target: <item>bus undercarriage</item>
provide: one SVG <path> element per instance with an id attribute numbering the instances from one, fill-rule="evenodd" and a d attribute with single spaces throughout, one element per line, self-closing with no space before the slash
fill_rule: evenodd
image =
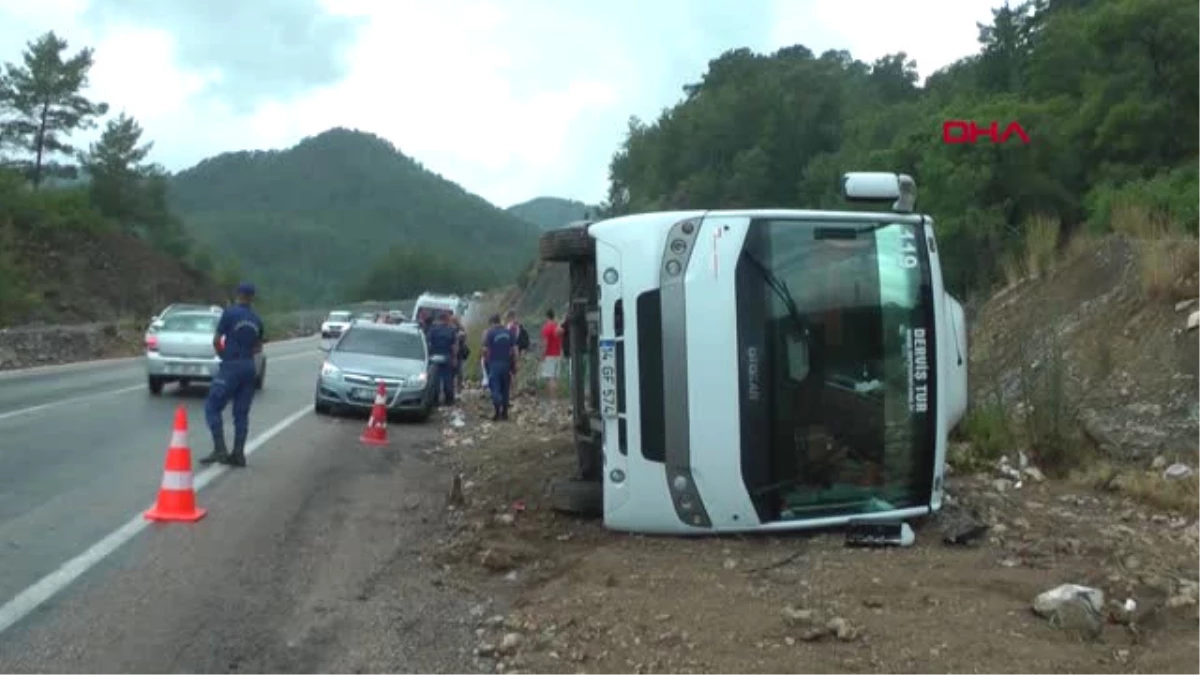
<path id="1" fill-rule="evenodd" d="M 571 479 L 557 482 L 552 487 L 551 498 L 554 509 L 586 517 L 600 517 L 603 512 L 603 453 L 602 422 L 599 407 L 599 332 L 598 280 L 595 259 L 595 242 L 586 232 L 590 221 L 582 221 L 545 233 L 540 240 L 540 259 L 545 262 L 566 263 L 569 268 L 569 297 L 565 323 L 565 344 L 568 354 L 573 439 L 577 454 L 577 474 Z"/>

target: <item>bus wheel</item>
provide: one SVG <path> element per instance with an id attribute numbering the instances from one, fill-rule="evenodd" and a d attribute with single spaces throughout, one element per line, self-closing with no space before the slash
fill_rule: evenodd
<path id="1" fill-rule="evenodd" d="M 586 224 L 581 225 L 573 225 L 543 233 L 539 241 L 539 248 L 540 260 L 548 262 L 570 262 L 584 260 L 590 260 L 594 258 L 594 242 L 588 234 Z"/>
<path id="2" fill-rule="evenodd" d="M 603 516 L 603 484 L 598 481 L 586 481 L 570 480 L 554 482 L 551 486 L 549 500 L 552 508 L 556 511 L 586 518 L 599 518 Z"/>

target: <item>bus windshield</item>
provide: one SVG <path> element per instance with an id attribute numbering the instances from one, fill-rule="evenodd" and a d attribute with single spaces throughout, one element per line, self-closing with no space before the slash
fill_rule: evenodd
<path id="1" fill-rule="evenodd" d="M 736 271 L 740 373 L 741 467 L 747 489 L 762 522 L 874 513 L 928 504 L 932 485 L 934 453 L 934 324 L 928 259 L 922 225 L 759 220 L 752 222 Z"/>

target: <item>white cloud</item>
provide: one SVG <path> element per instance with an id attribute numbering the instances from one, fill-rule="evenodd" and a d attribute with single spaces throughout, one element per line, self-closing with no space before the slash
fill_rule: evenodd
<path id="1" fill-rule="evenodd" d="M 991 23 L 991 7 L 1000 4 L 998 0 L 923 0 L 917 3 L 883 2 L 876 0 L 772 0 L 777 19 L 772 29 L 770 40 L 777 47 L 801 42 L 817 53 L 830 49 L 848 49 L 855 58 L 869 63 L 883 56 L 903 51 L 918 63 L 918 70 L 923 78 L 978 49 L 976 23 Z"/>
<path id="2" fill-rule="evenodd" d="M 354 46 L 345 56 L 346 74 L 340 81 L 287 99 L 255 104 L 250 113 L 236 112 L 227 101 L 208 94 L 223 75 L 218 64 L 202 72 L 180 70 L 177 42 L 168 29 L 127 21 L 92 28 L 82 20 L 88 0 L 0 0 L 0 60 L 16 60 L 26 41 L 51 28 L 68 39 L 73 49 L 89 44 L 96 49 L 90 95 L 138 118 L 155 144 L 153 159 L 178 170 L 220 151 L 281 148 L 334 126 L 357 127 L 383 136 L 429 168 L 502 206 L 546 193 L 594 201 L 604 194 L 609 158 L 622 139 L 629 115 L 651 118 L 680 98 L 682 84 L 699 80 L 709 60 L 730 47 L 745 46 L 765 51 L 800 42 L 817 52 L 843 48 L 866 62 L 902 50 L 916 60 L 923 76 L 977 49 L 975 23 L 989 20 L 993 0 L 930 0 L 919 3 L 888 3 L 871 0 L 725 0 L 691 4 L 684 0 L 611 0 L 605 4 L 548 0 L 450 0 L 437 4 L 412 0 L 321 0 L 330 13 L 366 18 Z M 244 30 L 247 50 L 270 35 L 262 26 L 229 26 L 227 30 Z"/>

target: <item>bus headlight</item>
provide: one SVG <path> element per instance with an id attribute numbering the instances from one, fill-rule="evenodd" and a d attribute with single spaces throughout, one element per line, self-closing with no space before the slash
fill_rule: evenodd
<path id="1" fill-rule="evenodd" d="M 613 483 L 622 483 L 625 479 L 625 473 L 620 469 L 615 469 L 610 472 L 610 478 Z"/>
<path id="2" fill-rule="evenodd" d="M 681 475 L 677 475 L 673 480 L 673 487 L 677 492 L 681 492 L 685 491 L 688 487 L 688 480 L 685 476 Z"/>
<path id="3" fill-rule="evenodd" d="M 612 285 L 618 282 L 619 274 L 615 268 L 609 267 L 603 273 L 603 279 L 606 284 Z"/>
<path id="4" fill-rule="evenodd" d="M 676 276 L 680 274 L 682 268 L 681 264 L 678 260 L 672 259 L 667 262 L 666 266 L 666 270 L 668 274 L 672 276 Z"/>

